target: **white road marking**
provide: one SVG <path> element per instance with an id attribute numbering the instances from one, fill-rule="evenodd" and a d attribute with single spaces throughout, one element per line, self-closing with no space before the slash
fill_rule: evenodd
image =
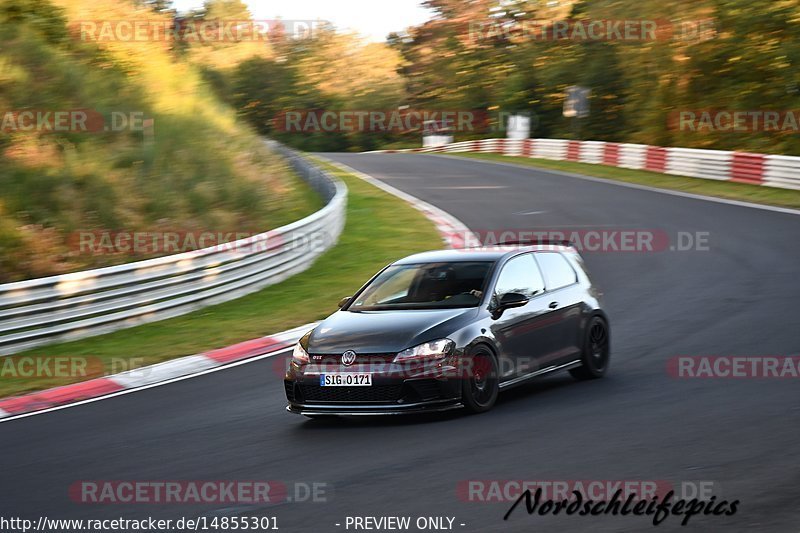
<path id="1" fill-rule="evenodd" d="M 110 380 L 125 388 L 137 388 L 181 376 L 199 372 L 218 366 L 222 364 L 204 355 L 194 355 L 132 370 L 109 377 Z"/>
<path id="2" fill-rule="evenodd" d="M 425 187 L 425 189 L 455 190 L 473 190 L 496 189 L 505 189 L 509 186 L 492 186 L 445 186 Z"/>
<path id="3" fill-rule="evenodd" d="M 525 216 L 526 215 L 535 215 L 548 213 L 545 211 L 522 211 L 513 213 L 515 215 Z"/>
<path id="4" fill-rule="evenodd" d="M 294 347 L 291 346 L 277 351 L 236 362 L 212 368 L 188 375 L 178 377 L 164 381 L 147 385 L 137 388 L 124 390 L 99 397 L 37 411 L 17 415 L 2 419 L 0 419 L 0 424 L 23 418 L 34 416 L 104 400 L 153 388 L 225 370 L 281 354 L 290 352 Z"/>
<path id="5" fill-rule="evenodd" d="M 370 174 L 371 177 L 381 180 L 425 180 L 433 179 L 445 181 L 460 180 L 464 178 L 463 174 L 455 175 L 445 175 L 441 174 L 429 175 L 420 174 L 414 175 L 402 175 L 396 174 L 390 175 L 379 173 Z"/>
<path id="6" fill-rule="evenodd" d="M 467 158 L 444 154 L 418 154 L 425 156 L 445 158 L 476 162 L 485 164 L 506 166 L 521 169 L 531 170 L 570 177 L 590 181 L 669 195 L 718 203 L 794 215 L 800 215 L 800 210 L 789 208 L 759 204 L 743 201 L 720 198 L 679 191 L 664 189 L 648 186 L 573 173 L 507 162 L 488 161 L 479 159 Z"/>
<path id="7" fill-rule="evenodd" d="M 227 363 L 221 363 L 210 358 L 203 354 L 188 356 L 105 377 L 121 386 L 126 387 L 124 390 L 93 398 L 37 411 L 15 415 L 0 408 L 0 423 L 94 402 L 133 392 L 192 378 L 209 373 L 245 364 L 276 355 L 294 349 L 292 345 L 300 339 L 306 332 L 315 327 L 319 323 L 310 323 L 268 336 L 278 342 L 291 344 L 289 346 L 269 353 L 235 362 Z"/>
<path id="8" fill-rule="evenodd" d="M 439 218 L 445 222 L 450 226 L 449 230 L 457 233 L 463 236 L 465 242 L 479 242 L 477 236 L 462 222 L 447 212 L 403 191 L 392 186 L 372 176 L 357 170 L 342 163 L 328 159 L 322 156 L 315 156 L 318 158 L 345 172 L 347 172 L 386 192 L 404 200 L 413 207 L 421 212 L 440 228 L 440 223 L 432 219 Z"/>

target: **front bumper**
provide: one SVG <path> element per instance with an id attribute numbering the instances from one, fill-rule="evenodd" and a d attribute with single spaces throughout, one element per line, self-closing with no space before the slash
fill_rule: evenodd
<path id="1" fill-rule="evenodd" d="M 302 367 L 291 365 L 284 382 L 288 405 L 287 410 L 293 413 L 312 416 L 333 415 L 364 415 L 403 414 L 449 410 L 461 407 L 461 381 L 454 378 L 454 368 L 445 361 L 407 366 L 395 364 L 365 364 L 347 371 L 370 373 L 372 377 L 372 385 L 365 387 L 320 387 L 320 374 L 333 372 L 342 373 L 342 366 L 335 364 L 310 365 Z"/>
<path id="2" fill-rule="evenodd" d="M 291 413 L 308 416 L 370 416 L 393 415 L 403 415 L 440 412 L 463 408 L 463 404 L 458 400 L 441 400 L 404 405 L 400 406 L 396 404 L 372 405 L 314 405 L 310 404 L 304 405 L 290 403 L 285 410 Z"/>

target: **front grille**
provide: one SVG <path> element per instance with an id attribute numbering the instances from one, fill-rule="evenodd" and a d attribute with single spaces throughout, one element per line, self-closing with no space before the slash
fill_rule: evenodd
<path id="1" fill-rule="evenodd" d="M 284 381 L 286 394 L 288 401 L 293 402 L 295 401 L 294 387 L 294 383 L 289 381 Z"/>
<path id="2" fill-rule="evenodd" d="M 419 400 L 428 400 L 437 398 L 441 396 L 441 388 L 439 382 L 434 379 L 425 379 L 421 380 L 409 381 L 408 384 L 413 391 L 415 393 L 419 396 Z"/>
<path id="3" fill-rule="evenodd" d="M 402 385 L 387 385 L 364 387 L 320 387 L 317 385 L 310 385 L 306 384 L 301 386 L 302 393 L 306 402 L 349 402 L 353 403 L 372 402 L 397 402 L 400 398 Z"/>
<path id="4" fill-rule="evenodd" d="M 392 362 L 397 353 L 368 353 L 364 354 L 358 353 L 355 360 L 354 365 L 373 364 L 384 364 Z M 320 365 L 341 365 L 342 354 L 320 354 L 316 353 L 310 355 L 311 362 Z"/>

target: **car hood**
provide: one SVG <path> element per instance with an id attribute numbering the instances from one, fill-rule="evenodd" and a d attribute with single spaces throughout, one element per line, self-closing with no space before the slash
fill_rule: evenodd
<path id="1" fill-rule="evenodd" d="M 339 354 L 350 349 L 363 354 L 395 353 L 422 343 L 442 338 L 447 338 L 471 320 L 477 312 L 477 307 L 467 309 L 421 310 L 364 311 L 357 312 L 339 311 L 322 322 L 313 332 L 309 338 L 307 351 L 312 354 Z"/>

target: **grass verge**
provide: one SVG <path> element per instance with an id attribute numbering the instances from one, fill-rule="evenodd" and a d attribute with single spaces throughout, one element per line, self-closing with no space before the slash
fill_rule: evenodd
<path id="1" fill-rule="evenodd" d="M 338 244 L 320 257 L 310 269 L 284 282 L 236 300 L 204 309 L 187 315 L 87 339 L 42 347 L 22 353 L 17 356 L 100 358 L 109 369 L 115 359 L 130 361 L 133 357 L 141 364 L 146 365 L 226 346 L 324 318 L 336 309 L 337 302 L 344 296 L 350 295 L 378 270 L 395 259 L 419 251 L 441 248 L 442 241 L 433 224 L 418 211 L 403 201 L 351 175 L 324 163 L 319 164 L 348 184 L 349 192 L 346 226 Z M 84 380 L 40 377 L 27 379 L 7 377 L 0 366 L 0 397 L 41 390 Z"/>
<path id="2" fill-rule="evenodd" d="M 517 156 L 507 156 L 499 154 L 454 153 L 450 155 L 468 158 L 511 163 L 540 168 L 576 173 L 608 179 L 703 195 L 797 209 L 800 209 L 800 191 L 787 189 L 679 176 L 667 174 L 592 164 L 529 158 Z"/>

